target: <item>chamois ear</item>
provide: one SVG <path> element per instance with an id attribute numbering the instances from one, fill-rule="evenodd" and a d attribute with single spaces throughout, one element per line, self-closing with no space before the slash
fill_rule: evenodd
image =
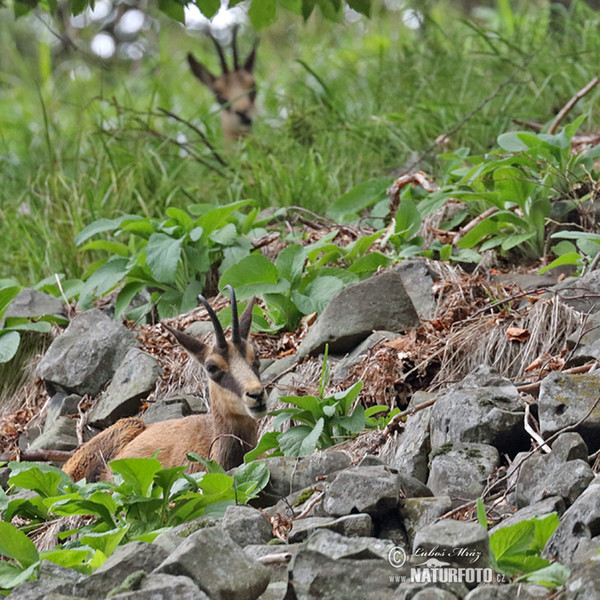
<path id="1" fill-rule="evenodd" d="M 246 307 L 239 320 L 240 331 L 240 335 L 243 340 L 247 339 L 250 331 L 251 323 L 252 325 L 253 308 L 256 298 L 252 297 L 249 301 Z"/>
<path id="2" fill-rule="evenodd" d="M 195 337 L 175 329 L 161 321 L 161 323 L 176 339 L 179 344 L 199 362 L 203 364 L 207 354 L 207 346 Z"/>
<path id="3" fill-rule="evenodd" d="M 249 74 L 253 72 L 256 55 L 257 47 L 258 49 L 259 40 L 257 39 L 254 44 L 252 49 L 245 62 L 243 66 L 243 70 L 247 71 Z"/>
<path id="4" fill-rule="evenodd" d="M 187 58 L 190 67 L 194 75 L 205 85 L 212 90 L 213 89 L 216 78 L 203 64 L 196 60 L 192 53 L 188 53 Z"/>

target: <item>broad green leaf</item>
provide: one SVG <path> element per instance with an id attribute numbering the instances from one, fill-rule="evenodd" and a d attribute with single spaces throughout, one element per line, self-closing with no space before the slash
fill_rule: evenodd
<path id="1" fill-rule="evenodd" d="M 15 560 L 24 568 L 30 567 L 39 561 L 39 554 L 33 542 L 21 531 L 16 527 L 10 523 L 0 521 L 0 554 Z"/>
<path id="2" fill-rule="evenodd" d="M 59 495 L 72 486 L 72 480 L 69 475 L 60 469 L 51 465 L 42 463 L 22 462 L 10 462 L 11 475 L 9 479 L 9 484 L 34 491 L 44 498 Z"/>
<path id="3" fill-rule="evenodd" d="M 392 184 L 391 178 L 379 178 L 360 183 L 341 196 L 328 210 L 328 216 L 338 221 L 347 219 L 351 217 L 357 216 L 359 212 L 385 198 L 386 189 Z"/>
<path id="4" fill-rule="evenodd" d="M 301 9 L 302 16 L 304 21 L 308 20 L 314 9 L 317 0 L 302 0 Z"/>
<path id="5" fill-rule="evenodd" d="M 478 244 L 482 239 L 491 234 L 497 233 L 498 229 L 498 225 L 494 220 L 487 218 L 477 225 L 463 236 L 458 243 L 457 246 L 461 248 L 471 248 Z"/>
<path id="6" fill-rule="evenodd" d="M 5 330 L 23 331 L 31 331 L 41 333 L 47 333 L 52 330 L 52 326 L 50 322 L 46 321 L 41 321 L 33 322 L 26 318 L 7 318 L 4 327 Z"/>
<path id="7" fill-rule="evenodd" d="M 212 241 L 223 246 L 229 246 L 235 243 L 236 240 L 239 236 L 236 227 L 233 223 L 227 223 L 222 227 L 216 230 L 209 236 L 211 241 Z"/>
<path id="8" fill-rule="evenodd" d="M 188 232 L 192 231 L 194 227 L 194 220 L 184 211 L 178 208 L 174 207 L 170 207 L 166 209 L 166 215 L 175 220 Z"/>
<path id="9" fill-rule="evenodd" d="M 366 273 L 375 273 L 380 267 L 384 268 L 392 264 L 393 260 L 389 257 L 379 252 L 371 252 L 355 260 L 348 268 L 350 272 L 362 275 Z"/>
<path id="10" fill-rule="evenodd" d="M 285 456 L 304 456 L 312 453 L 317 448 L 318 439 L 322 432 L 324 425 L 324 421 L 322 417 L 314 427 L 306 425 L 295 426 L 285 432 L 281 433 L 278 440 L 280 449 L 282 450 Z"/>
<path id="11" fill-rule="evenodd" d="M 146 249 L 146 262 L 157 281 L 165 283 L 174 283 L 177 269 L 181 255 L 182 238 L 176 239 L 162 233 L 153 233 L 150 237 Z"/>
<path id="12" fill-rule="evenodd" d="M 326 276 L 315 278 L 302 293 L 292 289 L 291 297 L 299 311 L 303 314 L 320 313 L 330 302 L 334 295 L 345 287 L 344 282 L 336 277 Z"/>
<path id="13" fill-rule="evenodd" d="M 350 409 L 354 402 L 358 397 L 363 387 L 363 381 L 358 381 L 349 388 L 338 392 L 334 393 L 332 397 L 339 401 L 341 406 L 342 414 L 346 415 L 349 414 Z"/>
<path id="14" fill-rule="evenodd" d="M 230 204 L 204 211 L 196 220 L 195 225 L 203 228 L 203 236 L 206 238 L 216 230 L 226 224 L 231 216 L 238 210 L 243 207 L 255 203 L 251 200 L 242 200 Z M 193 206 L 188 209 L 193 214 L 197 214 Z"/>
<path id="15" fill-rule="evenodd" d="M 314 422 L 323 415 L 323 407 L 321 401 L 317 397 L 309 395 L 303 396 L 284 396 L 280 398 L 280 402 L 291 404 L 309 412 L 313 416 Z"/>
<path id="16" fill-rule="evenodd" d="M 217 13 L 219 9 L 221 4 L 220 0 L 195 0 L 195 4 L 200 10 L 204 16 L 210 19 Z"/>
<path id="17" fill-rule="evenodd" d="M 61 548 L 56 548 L 43 551 L 39 554 L 42 560 L 47 560 L 62 567 L 88 572 L 88 563 L 94 554 L 92 550 L 88 548 L 75 548 L 71 549 Z"/>
<path id="18" fill-rule="evenodd" d="M 20 342 L 20 334 L 16 331 L 7 331 L 0 330 L 0 363 L 4 363 L 10 361 L 15 355 L 18 349 Z"/>
<path id="19" fill-rule="evenodd" d="M 252 483 L 256 485 L 255 490 L 258 491 L 262 490 L 268 483 L 270 476 L 269 470 L 266 464 L 262 462 L 252 462 L 238 466 L 234 473 L 234 482 L 236 486 L 238 486 L 249 483 Z"/>
<path id="20" fill-rule="evenodd" d="M 17 285 L 8 285 L 4 287 L 0 287 L 0 316 L 6 308 L 17 295 L 21 291 L 22 287 Z"/>
<path id="21" fill-rule="evenodd" d="M 541 553 L 550 538 L 559 525 L 559 516 L 555 513 L 551 513 L 544 517 L 537 517 L 533 519 L 534 527 L 534 535 L 533 542 L 531 546 L 531 550 L 537 553 Z"/>
<path id="22" fill-rule="evenodd" d="M 102 296 L 119 284 L 127 275 L 131 268 L 129 262 L 126 258 L 118 257 L 112 257 L 106 263 L 101 266 L 87 279 L 81 292 L 79 302 L 85 307 L 94 295 Z"/>
<path id="23" fill-rule="evenodd" d="M 158 0 L 158 6 L 159 10 L 171 18 L 181 23 L 185 23 L 184 5 L 177 0 Z"/>
<path id="24" fill-rule="evenodd" d="M 498 145 L 504 150 L 516 153 L 528 150 L 533 147 L 538 146 L 543 142 L 535 135 L 528 132 L 507 132 L 498 136 L 497 141 Z"/>
<path id="25" fill-rule="evenodd" d="M 115 304 L 115 317 L 118 318 L 129 306 L 135 295 L 141 291 L 147 285 L 143 282 L 131 281 L 124 286 L 119 292 Z"/>
<path id="26" fill-rule="evenodd" d="M 282 432 L 268 432 L 263 435 L 254 449 L 244 455 L 244 462 L 247 463 L 253 461 L 269 450 L 277 449 L 277 453 L 269 454 L 269 456 L 277 456 L 282 454 L 279 449 L 278 439 Z"/>
<path id="27" fill-rule="evenodd" d="M 395 227 L 395 233 L 402 235 L 403 238 L 408 239 L 412 238 L 417 233 L 421 223 L 421 215 L 414 201 L 410 198 L 406 197 L 401 199 L 395 217 L 396 224 Z"/>
<path id="28" fill-rule="evenodd" d="M 129 529 L 129 526 L 126 526 L 104 532 L 91 532 L 82 536 L 80 540 L 81 544 L 87 545 L 96 550 L 100 550 L 108 557 L 113 553 L 116 548 L 122 541 Z"/>
<path id="29" fill-rule="evenodd" d="M 219 284 L 219 288 L 222 289 L 228 284 L 233 286 L 236 291 L 237 298 L 241 300 L 247 299 L 257 294 L 263 294 L 277 292 L 285 290 L 286 286 L 285 282 L 279 280 L 279 276 L 276 266 L 266 257 L 260 253 L 254 253 L 243 259 L 238 263 L 233 265 L 222 274 Z"/>
<path id="30" fill-rule="evenodd" d="M 141 218 L 135 215 L 124 215 L 113 219 L 102 218 L 95 221 L 83 229 L 80 233 L 75 236 L 75 244 L 79 246 L 88 239 L 96 234 L 105 232 L 106 231 L 115 231 L 125 220 L 137 220 Z"/>
<path id="31" fill-rule="evenodd" d="M 81 249 L 82 251 L 89 250 L 103 250 L 110 254 L 114 254 L 125 257 L 129 256 L 129 248 L 123 243 L 105 240 L 94 240 L 84 245 Z"/>
<path id="32" fill-rule="evenodd" d="M 495 187 L 503 201 L 518 204 L 521 209 L 525 209 L 525 203 L 535 188 L 535 183 L 527 179 L 525 174 L 522 170 L 509 166 L 505 166 L 494 170 L 494 179 Z"/>
<path id="33" fill-rule="evenodd" d="M 494 532 L 490 536 L 490 547 L 497 562 L 506 557 L 517 554 L 523 554 L 529 547 L 533 540 L 535 527 L 531 520 L 527 520 L 500 529 Z"/>
<path id="34" fill-rule="evenodd" d="M 581 260 L 581 256 L 576 252 L 572 252 L 561 255 L 549 264 L 545 266 L 539 270 L 539 274 L 542 274 L 556 267 L 564 265 L 576 265 L 580 264 Z"/>
<path id="35" fill-rule="evenodd" d="M 306 250 L 301 244 L 292 244 L 283 249 L 276 258 L 275 262 L 278 272 L 279 278 L 287 280 L 293 285 L 301 277 L 307 254 Z"/>
<path id="36" fill-rule="evenodd" d="M 305 456 L 310 454 L 314 452 L 317 447 L 319 439 L 324 428 L 324 419 L 320 418 L 315 425 L 311 433 L 305 437 L 300 446 L 298 456 Z"/>
<path id="37" fill-rule="evenodd" d="M 487 530 L 488 528 L 487 516 L 484 502 L 482 498 L 478 498 L 476 506 L 477 518 L 479 524 Z"/>
<path id="38" fill-rule="evenodd" d="M 0 589 L 11 589 L 17 586 L 33 577 L 38 569 L 39 565 L 39 562 L 32 564 L 25 568 L 21 568 L 18 566 L 4 561 L 0 561 Z"/>
<path id="39" fill-rule="evenodd" d="M 348 416 L 334 417 L 331 421 L 331 426 L 339 427 L 352 434 L 359 433 L 365 429 L 366 422 L 364 409 L 361 404 L 357 404 L 352 414 Z"/>
<path id="40" fill-rule="evenodd" d="M 371 4 L 371 0 L 347 0 L 348 5 L 354 10 L 370 18 Z"/>
<path id="41" fill-rule="evenodd" d="M 162 468 L 160 462 L 155 458 L 129 458 L 110 461 L 109 465 L 113 472 L 117 473 L 121 476 L 124 485 L 119 486 L 124 492 L 128 489 L 141 496 L 147 497 L 150 486 L 156 473 Z"/>
<path id="42" fill-rule="evenodd" d="M 259 30 L 273 23 L 276 19 L 277 4 L 276 0 L 253 0 L 248 10 L 248 16 L 253 27 Z"/>
<path id="43" fill-rule="evenodd" d="M 518 579 L 517 581 L 527 581 L 536 584 L 543 585 L 549 588 L 560 588 L 565 585 L 570 575 L 570 568 L 558 562 L 555 562 L 546 567 L 537 570 L 529 573 Z"/>

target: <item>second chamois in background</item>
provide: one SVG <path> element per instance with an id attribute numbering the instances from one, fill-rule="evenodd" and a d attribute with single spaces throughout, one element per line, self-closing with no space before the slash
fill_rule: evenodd
<path id="1" fill-rule="evenodd" d="M 239 318 L 234 290 L 227 286 L 231 296 L 232 317 L 231 338 L 227 339 L 216 314 L 203 296 L 199 297 L 212 320 L 216 340 L 212 347 L 189 335 L 163 324 L 189 353 L 204 366 L 209 378 L 210 414 L 190 416 L 156 423 L 146 426 L 141 418 L 134 417 L 122 419 L 79 448 L 62 469 L 76 481 L 84 477 L 89 481 L 111 477 L 107 465 L 110 460 L 126 458 L 150 458 L 158 451 L 158 459 L 165 468 L 188 464 L 186 454 L 194 452 L 207 459 L 215 459 L 226 471 L 243 463 L 243 455 L 256 446 L 258 425 L 256 420 L 266 414 L 266 395 L 259 376 L 259 356 L 248 340 L 252 319 L 253 298 Z M 188 470 L 197 471 L 203 468 L 199 463 L 192 463 Z"/>
<path id="2" fill-rule="evenodd" d="M 257 111 L 256 106 L 256 86 L 253 73 L 258 40 L 254 44 L 250 54 L 240 67 L 237 45 L 237 35 L 238 27 L 234 26 L 232 33 L 233 70 L 229 69 L 223 50 L 218 40 L 209 34 L 214 44 L 218 54 L 222 71 L 221 75 L 214 75 L 190 53 L 187 56 L 190 67 L 195 76 L 212 91 L 221 107 L 220 114 L 224 136 L 230 139 L 235 139 L 246 135 L 249 131 Z"/>

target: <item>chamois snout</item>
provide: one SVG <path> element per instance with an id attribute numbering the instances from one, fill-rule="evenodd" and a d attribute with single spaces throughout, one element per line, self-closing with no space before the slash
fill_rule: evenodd
<path id="1" fill-rule="evenodd" d="M 256 391 L 246 391 L 245 395 L 246 403 L 251 414 L 256 418 L 264 416 L 267 411 L 267 396 L 265 391 L 262 387 Z"/>

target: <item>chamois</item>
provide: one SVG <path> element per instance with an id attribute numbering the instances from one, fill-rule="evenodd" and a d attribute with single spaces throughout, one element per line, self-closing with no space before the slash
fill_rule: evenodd
<path id="1" fill-rule="evenodd" d="M 237 25 L 232 32 L 233 70 L 230 71 L 221 46 L 216 38 L 209 34 L 217 50 L 223 74 L 217 76 L 212 73 L 189 52 L 187 56 L 188 62 L 193 73 L 200 81 L 212 91 L 222 108 L 220 114 L 224 136 L 230 139 L 235 139 L 246 135 L 249 131 L 256 113 L 256 86 L 253 73 L 258 40 L 254 43 L 252 50 L 241 67 L 239 63 L 237 44 Z"/>
<path id="2" fill-rule="evenodd" d="M 106 469 L 108 461 L 115 459 L 152 456 L 159 450 L 158 457 L 164 468 L 187 464 L 186 454 L 193 451 L 205 458 L 215 459 L 226 470 L 241 464 L 245 453 L 255 447 L 257 440 L 257 419 L 266 413 L 266 395 L 260 380 L 258 354 L 248 340 L 252 319 L 253 298 L 239 319 L 234 289 L 227 285 L 231 298 L 232 317 L 231 338 L 227 340 L 217 316 L 204 296 L 199 296 L 213 323 L 216 341 L 212 348 L 194 337 L 161 323 L 191 355 L 204 366 L 209 378 L 210 414 L 189 416 L 157 423 L 146 426 L 141 418 L 134 417 L 122 419 L 82 446 L 62 468 L 76 481 L 84 477 L 89 480 L 109 478 L 110 474 Z M 199 463 L 193 463 L 188 470 L 197 471 L 203 468 Z"/>

